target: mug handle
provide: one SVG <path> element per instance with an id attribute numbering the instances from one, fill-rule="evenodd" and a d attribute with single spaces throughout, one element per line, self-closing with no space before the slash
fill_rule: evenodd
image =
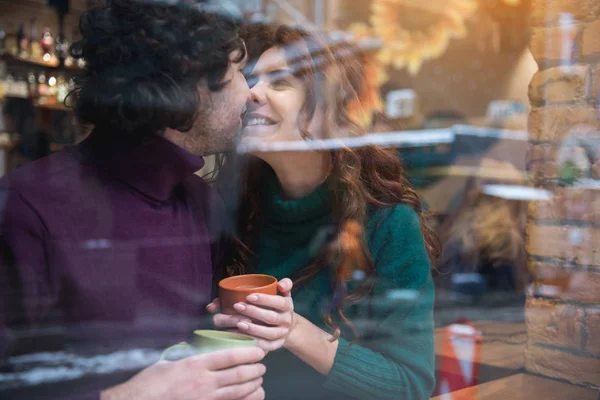
<path id="1" fill-rule="evenodd" d="M 171 346 L 164 350 L 161 356 L 160 361 L 164 361 L 170 351 L 181 348 L 192 349 L 192 346 L 189 344 L 185 342 L 181 342 L 181 343 Z"/>

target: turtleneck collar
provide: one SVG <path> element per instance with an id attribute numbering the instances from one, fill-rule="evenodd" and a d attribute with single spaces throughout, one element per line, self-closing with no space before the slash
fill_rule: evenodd
<path id="1" fill-rule="evenodd" d="M 265 167 L 264 175 L 265 179 L 264 214 L 267 222 L 273 224 L 299 224 L 319 219 L 330 215 L 332 211 L 327 180 L 309 195 L 302 198 L 290 200 L 285 200 L 282 196 L 282 189 L 274 171 L 269 167 Z"/>
<path id="2" fill-rule="evenodd" d="M 123 146 L 117 142 L 113 143 L 102 137 L 106 132 L 96 129 L 87 139 L 73 149 L 80 152 L 84 157 L 143 194 L 159 201 L 163 202 L 170 198 L 176 186 L 202 168 L 204 164 L 203 159 L 190 153 L 167 140 L 157 135 L 143 143 L 131 148 Z"/>

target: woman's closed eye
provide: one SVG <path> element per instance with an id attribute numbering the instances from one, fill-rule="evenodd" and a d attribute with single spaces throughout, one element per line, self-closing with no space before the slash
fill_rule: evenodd
<path id="1" fill-rule="evenodd" d="M 268 74 L 268 80 L 270 86 L 276 89 L 283 89 L 292 86 L 292 81 L 293 77 L 288 69 L 281 70 L 273 71 Z"/>
<path id="2" fill-rule="evenodd" d="M 278 79 L 274 79 L 270 81 L 270 86 L 271 86 L 276 89 L 283 89 L 291 86 L 290 82 L 284 78 L 280 78 Z"/>

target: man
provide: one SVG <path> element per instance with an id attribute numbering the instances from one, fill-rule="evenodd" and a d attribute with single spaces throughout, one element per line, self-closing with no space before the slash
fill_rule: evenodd
<path id="1" fill-rule="evenodd" d="M 80 19 L 82 39 L 72 47 L 73 54 L 87 60 L 86 71 L 73 98 L 77 117 L 95 127 L 89 137 L 79 145 L 29 165 L 1 181 L 2 216 L 0 235 L 0 355 L 31 347 L 14 339 L 14 328 L 40 329 L 58 324 L 67 327 L 67 337 L 104 349 L 137 346 L 167 346 L 176 338 L 189 337 L 205 307 L 210 302 L 219 254 L 223 251 L 220 240 L 222 204 L 202 179 L 193 174 L 204 165 L 201 156 L 229 149 L 239 129 L 250 90 L 241 71 L 245 61 L 245 48 L 232 18 L 214 13 L 205 2 L 153 0 L 108 0 L 105 5 L 86 11 Z M 246 349 L 200 356 L 151 366 L 127 382 L 102 392 L 104 399 L 254 399 L 264 397 L 261 386 L 264 366 L 257 364 L 265 355 L 260 349 Z"/>

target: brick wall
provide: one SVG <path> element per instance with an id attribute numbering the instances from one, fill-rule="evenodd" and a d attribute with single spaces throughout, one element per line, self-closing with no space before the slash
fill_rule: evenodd
<path id="1" fill-rule="evenodd" d="M 530 47 L 539 68 L 530 85 L 529 95 L 532 108 L 529 120 L 530 144 L 528 155 L 528 166 L 534 186 L 550 189 L 554 195 L 549 201 L 535 203 L 530 206 L 527 233 L 527 245 L 531 266 L 539 286 L 554 287 L 554 292 L 530 293 L 526 306 L 528 341 L 525 357 L 525 368 L 530 372 L 568 381 L 585 386 L 600 387 L 600 189 L 600 125 L 597 106 L 600 94 L 600 0 L 532 0 L 532 33 Z M 559 179 L 566 160 L 574 162 L 587 180 L 588 186 Z M 589 188 L 595 184 L 597 189 Z"/>

